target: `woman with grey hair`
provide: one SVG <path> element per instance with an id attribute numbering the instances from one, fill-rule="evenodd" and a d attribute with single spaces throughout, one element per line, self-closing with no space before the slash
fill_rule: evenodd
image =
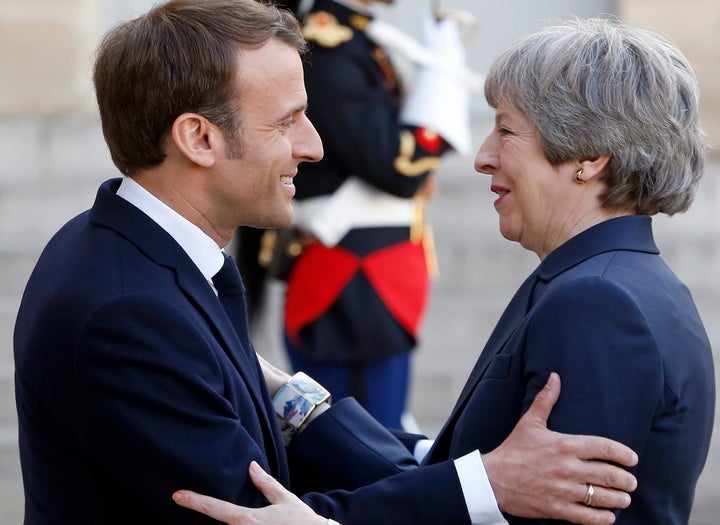
<path id="1" fill-rule="evenodd" d="M 506 438 L 552 371 L 563 377 L 563 392 L 548 421 L 549 428 L 566 433 L 603 435 L 624 443 L 640 453 L 634 472 L 639 482 L 630 507 L 616 512 L 616 524 L 687 524 L 697 480 L 706 460 L 713 424 L 715 390 L 711 346 L 689 291 L 663 261 L 653 239 L 651 215 L 684 212 L 692 202 L 704 164 L 704 138 L 698 124 L 698 87 L 689 63 L 676 47 L 654 34 L 602 18 L 563 22 L 526 36 L 501 53 L 490 68 L 485 87 L 486 98 L 496 112 L 495 125 L 479 149 L 475 162 L 476 171 L 490 175 L 501 235 L 536 253 L 541 262 L 515 294 L 487 343 L 451 415 L 424 462 L 433 463 L 477 449 L 489 452 Z M 592 506 L 604 489 L 588 484 L 578 493 L 578 505 Z M 233 523 L 241 523 L 246 511 L 235 509 Z M 507 514 L 508 523 L 525 521 Z"/>

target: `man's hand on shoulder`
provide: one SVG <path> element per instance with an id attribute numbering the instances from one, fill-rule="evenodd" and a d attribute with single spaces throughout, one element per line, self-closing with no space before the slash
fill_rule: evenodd
<path id="1" fill-rule="evenodd" d="M 483 455 L 483 461 L 500 509 L 509 514 L 531 518 L 553 518 L 589 525 L 602 525 L 614 523 L 616 517 L 609 509 L 626 508 L 631 502 L 629 494 L 638 486 L 634 476 L 621 467 L 633 467 L 638 461 L 637 454 L 622 444 L 603 437 L 561 434 L 547 429 L 547 419 L 560 394 L 560 377 L 553 372 L 542 391 L 538 393 L 532 405 L 505 441 L 493 451 Z M 588 491 L 588 484 L 592 485 L 592 506 L 584 504 Z"/>

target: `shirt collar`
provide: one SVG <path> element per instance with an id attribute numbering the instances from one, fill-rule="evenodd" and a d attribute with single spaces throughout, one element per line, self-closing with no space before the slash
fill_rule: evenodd
<path id="1" fill-rule="evenodd" d="M 160 226 L 179 244 L 202 273 L 205 278 L 210 281 L 223 265 L 224 261 L 223 252 L 214 241 L 199 228 L 158 199 L 132 178 L 124 177 L 116 194 L 135 206 L 147 215 Z"/>

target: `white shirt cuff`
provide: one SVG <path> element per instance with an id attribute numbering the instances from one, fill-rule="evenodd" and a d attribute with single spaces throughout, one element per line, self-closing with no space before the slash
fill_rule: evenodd
<path id="1" fill-rule="evenodd" d="M 507 525 L 507 521 L 503 517 L 499 509 L 486 473 L 479 451 L 476 450 L 454 461 L 458 476 L 460 482 L 472 525 Z"/>
<path id="2" fill-rule="evenodd" d="M 434 443 L 434 440 L 427 439 L 423 439 L 416 442 L 413 454 L 418 464 L 422 463 L 425 457 L 430 450 Z"/>

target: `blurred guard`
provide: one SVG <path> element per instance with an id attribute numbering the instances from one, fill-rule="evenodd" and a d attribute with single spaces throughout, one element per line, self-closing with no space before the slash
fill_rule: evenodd
<path id="1" fill-rule="evenodd" d="M 410 369 L 410 351 L 415 347 L 429 294 L 429 277 L 435 269 L 432 242 L 424 215 L 424 201 L 432 192 L 431 175 L 444 153 L 453 149 L 466 153 L 470 149 L 468 103 L 470 86 L 462 77 L 464 54 L 455 20 L 425 19 L 423 46 L 372 17 L 368 7 L 374 0 L 316 0 L 307 13 L 301 13 L 303 34 L 311 47 L 304 65 L 310 117 L 323 141 L 325 156 L 319 164 L 301 166 L 296 181 L 296 225 L 305 246 L 288 277 L 283 327 L 292 368 L 308 372 L 339 398 L 353 395 L 375 418 L 388 427 L 400 428 L 406 401 Z M 406 94 L 388 57 L 388 44 L 421 64 Z"/>

